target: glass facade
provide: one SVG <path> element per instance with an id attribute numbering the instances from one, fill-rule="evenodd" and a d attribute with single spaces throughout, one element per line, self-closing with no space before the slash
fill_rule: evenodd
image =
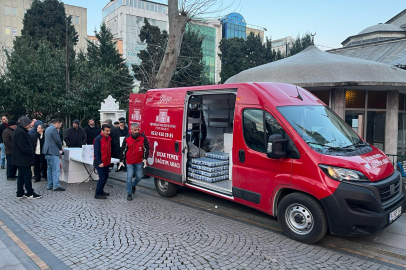
<path id="1" fill-rule="evenodd" d="M 221 19 L 222 27 L 222 37 L 225 38 L 232 38 L 236 37 L 246 39 L 246 24 L 245 20 L 241 14 L 237 13 L 230 13 Z"/>
<path id="2" fill-rule="evenodd" d="M 209 80 L 215 82 L 215 69 L 216 47 L 216 28 L 202 25 L 192 24 L 187 26 L 189 30 L 199 33 L 203 39 L 202 50 L 203 48 L 203 62 L 205 66 L 205 72 Z"/>
<path id="3" fill-rule="evenodd" d="M 109 7 L 103 10 L 103 18 L 104 18 L 113 12 L 118 8 L 123 5 L 135 8 L 162 13 L 167 13 L 167 7 L 163 5 L 155 3 L 145 1 L 137 0 L 119 0 L 114 2 L 109 6 Z"/>

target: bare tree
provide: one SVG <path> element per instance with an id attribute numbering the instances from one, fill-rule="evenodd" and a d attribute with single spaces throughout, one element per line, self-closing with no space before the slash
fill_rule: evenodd
<path id="1" fill-rule="evenodd" d="M 168 88 L 175 70 L 177 66 L 177 62 L 179 57 L 181 45 L 184 33 L 185 33 L 186 25 L 195 18 L 209 14 L 219 13 L 229 7 L 223 7 L 223 1 L 215 0 L 168 0 L 169 38 L 165 49 L 165 53 L 155 79 L 154 88 Z"/>

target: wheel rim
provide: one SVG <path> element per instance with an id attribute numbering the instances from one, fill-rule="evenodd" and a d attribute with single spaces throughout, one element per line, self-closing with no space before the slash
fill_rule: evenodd
<path id="1" fill-rule="evenodd" d="M 158 186 L 161 191 L 166 191 L 168 188 L 168 182 L 163 180 L 158 180 Z"/>
<path id="2" fill-rule="evenodd" d="M 310 233 L 313 228 L 314 224 L 314 220 L 312 215 L 310 211 L 304 206 L 300 204 L 292 204 L 286 209 L 285 214 L 285 219 L 288 226 L 292 231 L 298 234 L 303 235 Z"/>

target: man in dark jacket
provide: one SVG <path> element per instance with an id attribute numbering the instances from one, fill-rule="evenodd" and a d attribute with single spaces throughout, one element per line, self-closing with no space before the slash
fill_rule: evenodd
<path id="1" fill-rule="evenodd" d="M 5 148 L 5 151 L 7 163 L 7 180 L 16 180 L 16 178 L 17 166 L 13 165 L 12 162 L 12 141 L 13 133 L 15 129 L 17 126 L 17 122 L 12 120 L 8 124 L 8 128 L 2 132 L 2 137 Z"/>
<path id="2" fill-rule="evenodd" d="M 120 121 L 119 127 L 120 133 L 120 137 L 124 137 L 128 135 L 129 133 L 128 127 L 126 125 L 125 121 Z"/>
<path id="3" fill-rule="evenodd" d="M 47 161 L 47 189 L 55 191 L 64 191 L 66 190 L 60 187 L 59 177 L 60 173 L 60 164 L 59 155 L 63 152 L 62 143 L 57 129 L 61 128 L 62 122 L 60 119 L 52 119 L 49 126 L 45 131 L 45 140 L 44 145 L 42 150 L 45 157 Z"/>
<path id="4" fill-rule="evenodd" d="M 28 117 L 24 116 L 20 118 L 20 122 L 13 134 L 12 143 L 12 164 L 18 166 L 19 172 L 17 182 L 17 198 L 21 199 L 27 197 L 32 199 L 41 198 L 43 197 L 35 193 L 32 187 L 31 179 L 32 177 L 31 166 L 35 165 L 34 164 L 34 153 L 28 131 L 31 127 L 31 121 Z M 26 193 L 23 191 L 25 186 Z"/>
<path id="5" fill-rule="evenodd" d="M 0 161 L 1 169 L 5 169 L 5 160 L 6 158 L 5 149 L 2 137 L 2 132 L 7 129 L 8 125 L 8 120 L 6 116 L 2 116 L 1 121 L 2 122 L 0 126 L 0 144 L 1 152 Z"/>
<path id="6" fill-rule="evenodd" d="M 87 138 L 87 145 L 93 145 L 94 141 L 95 138 L 101 133 L 101 129 L 95 123 L 94 119 L 90 118 L 88 121 L 88 126 L 85 130 Z"/>
<path id="7" fill-rule="evenodd" d="M 99 178 L 96 189 L 95 194 L 95 199 L 106 199 L 109 194 L 108 192 L 104 192 L 104 187 L 108 178 L 109 168 L 111 161 L 111 142 L 112 140 L 110 136 L 111 126 L 104 124 L 101 129 L 101 133 L 95 138 L 94 143 L 94 166 L 98 172 Z"/>
<path id="8" fill-rule="evenodd" d="M 80 122 L 76 118 L 73 122 L 73 127 L 68 129 L 65 134 L 64 140 L 66 144 L 69 148 L 73 148 L 77 147 L 81 148 L 83 146 L 81 145 L 86 145 L 87 141 L 86 133 L 84 129 L 80 127 L 79 126 Z"/>
<path id="9" fill-rule="evenodd" d="M 34 151 L 34 170 L 35 182 L 39 182 L 41 178 L 41 172 L 43 178 L 47 178 L 47 162 L 43 153 L 43 148 L 45 140 L 45 129 L 44 124 L 41 124 L 37 125 L 37 132 L 30 136 L 31 140 L 31 141 Z"/>

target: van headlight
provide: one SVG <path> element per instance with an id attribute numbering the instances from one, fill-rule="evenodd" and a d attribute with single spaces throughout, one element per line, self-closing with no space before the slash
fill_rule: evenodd
<path id="1" fill-rule="evenodd" d="M 337 167 L 326 165 L 319 165 L 319 166 L 325 174 L 334 180 L 341 181 L 345 180 L 350 181 L 369 181 L 369 180 L 365 175 L 358 171 L 354 170 Z"/>

